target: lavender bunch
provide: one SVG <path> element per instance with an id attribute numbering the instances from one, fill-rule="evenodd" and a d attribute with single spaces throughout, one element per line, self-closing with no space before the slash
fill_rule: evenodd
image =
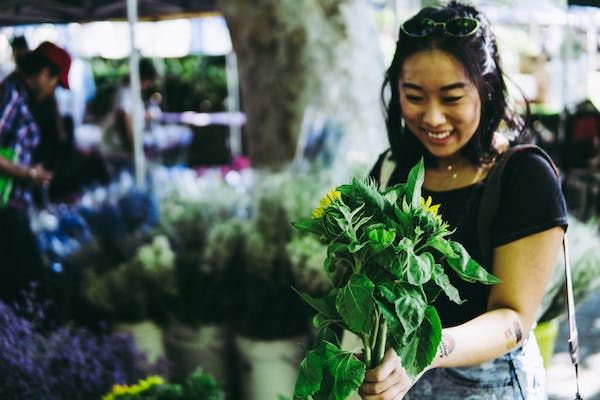
<path id="1" fill-rule="evenodd" d="M 144 355 L 136 351 L 132 337 L 121 335 L 95 335 L 85 329 L 65 326 L 43 332 L 39 327 L 39 322 L 43 320 L 43 309 L 28 306 L 23 308 L 11 307 L 0 301 L 0 392 L 0 399 L 82 399 L 99 398 L 111 388 L 114 383 L 126 384 L 134 382 L 152 373 L 166 373 L 166 366 L 163 361 L 149 366 Z"/>

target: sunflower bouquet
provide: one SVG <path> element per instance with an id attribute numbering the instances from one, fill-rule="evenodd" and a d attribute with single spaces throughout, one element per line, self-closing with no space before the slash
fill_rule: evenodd
<path id="1" fill-rule="evenodd" d="M 441 323 L 437 311 L 431 304 L 442 293 L 457 304 L 462 302 L 457 289 L 450 282 L 448 273 L 455 273 L 464 280 L 489 284 L 498 283 L 497 279 L 472 259 L 462 245 L 447 238 L 452 232 L 439 213 L 439 205 L 432 205 L 431 197 L 426 200 L 420 196 L 424 177 L 424 165 L 422 160 L 410 171 L 407 182 L 384 189 L 377 188 L 373 183 L 354 178 L 349 184 L 341 185 L 325 196 L 310 218 L 293 222 L 297 229 L 317 235 L 327 246 L 327 257 L 323 266 L 333 282 L 333 288 L 325 297 L 317 298 L 301 293 L 301 297 L 318 312 L 312 321 L 317 332 L 315 346 L 302 361 L 294 393 L 294 399 L 345 399 L 362 384 L 366 368 L 373 368 L 381 363 L 386 348 L 391 346 L 401 358 L 403 366 L 410 375 L 416 376 L 430 364 L 435 356 L 441 339 Z M 353 353 L 341 350 L 341 341 L 337 333 L 342 329 L 349 330 L 362 340 L 363 361 L 356 358 Z"/>

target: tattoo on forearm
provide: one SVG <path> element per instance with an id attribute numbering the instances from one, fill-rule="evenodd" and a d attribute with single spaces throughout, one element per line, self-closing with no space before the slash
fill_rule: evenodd
<path id="1" fill-rule="evenodd" d="M 449 356 L 454 351 L 455 347 L 455 342 L 454 338 L 450 335 L 446 334 L 443 334 L 442 338 L 439 345 L 439 350 L 440 358 L 443 358 Z"/>
<path id="2" fill-rule="evenodd" d="M 506 346 L 509 350 L 516 346 L 523 338 L 523 333 L 521 325 L 519 321 L 513 321 L 513 328 L 508 328 L 504 333 L 506 340 Z"/>

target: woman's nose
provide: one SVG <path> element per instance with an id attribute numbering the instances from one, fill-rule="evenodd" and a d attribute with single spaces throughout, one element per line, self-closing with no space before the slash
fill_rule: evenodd
<path id="1" fill-rule="evenodd" d="M 442 107 L 434 102 L 430 102 L 426 107 L 423 117 L 423 122 L 425 126 L 430 128 L 434 128 L 445 123 L 446 122 L 446 118 Z"/>

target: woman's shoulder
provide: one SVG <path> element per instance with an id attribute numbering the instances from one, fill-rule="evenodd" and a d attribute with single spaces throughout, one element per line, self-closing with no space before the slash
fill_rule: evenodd
<path id="1" fill-rule="evenodd" d="M 503 180 L 510 179 L 526 179 L 545 178 L 557 180 L 557 171 L 554 163 L 550 157 L 539 147 L 531 145 L 525 146 L 518 146 L 510 149 L 511 154 L 509 158 L 506 162 L 505 171 Z"/>

